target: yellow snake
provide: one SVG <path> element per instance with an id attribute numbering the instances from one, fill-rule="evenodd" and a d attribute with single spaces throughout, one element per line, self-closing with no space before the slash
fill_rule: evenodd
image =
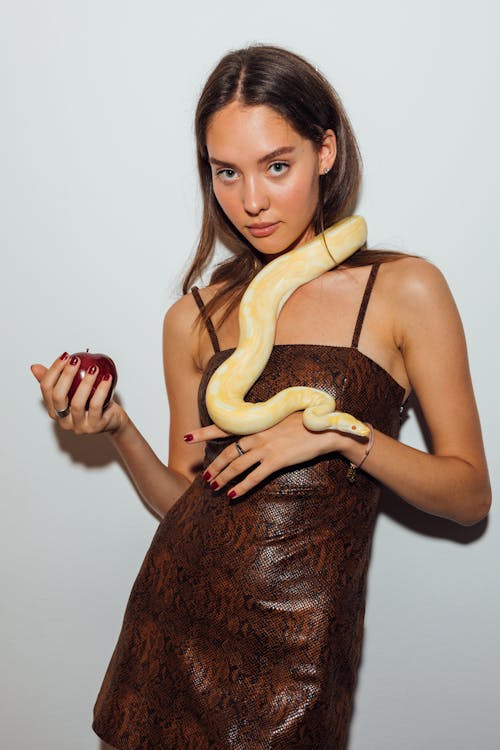
<path id="1" fill-rule="evenodd" d="M 206 393 L 206 405 L 212 421 L 226 432 L 239 435 L 251 434 L 270 428 L 295 411 L 303 411 L 303 423 L 311 431 L 337 430 L 363 436 L 369 435 L 369 428 L 349 414 L 335 411 L 335 399 L 327 393 L 315 388 L 298 386 L 284 389 L 266 401 L 257 403 L 245 402 L 244 397 L 265 368 L 274 344 L 277 318 L 285 302 L 297 288 L 343 262 L 366 242 L 367 230 L 365 220 L 359 216 L 352 216 L 340 221 L 309 242 L 277 258 L 263 267 L 246 289 L 239 308 L 239 343 L 233 354 L 219 366 L 209 381 Z"/>

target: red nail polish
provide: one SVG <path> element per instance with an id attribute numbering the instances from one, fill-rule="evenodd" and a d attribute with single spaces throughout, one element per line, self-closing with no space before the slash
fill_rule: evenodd
<path id="1" fill-rule="evenodd" d="M 210 488 L 213 490 L 217 490 L 219 487 L 218 483 L 215 481 L 214 481 L 210 484 Z"/>
<path id="2" fill-rule="evenodd" d="M 76 356 L 72 356 L 70 360 L 70 365 L 71 365 L 75 366 L 78 362 L 78 358 Z"/>
<path id="3" fill-rule="evenodd" d="M 193 435 L 189 433 L 185 435 L 184 434 L 183 438 L 185 442 L 191 442 L 193 439 Z"/>
<path id="4" fill-rule="evenodd" d="M 67 352 L 62 352 L 64 353 L 60 356 L 60 360 L 63 361 L 67 359 L 68 359 L 69 355 Z"/>
<path id="5" fill-rule="evenodd" d="M 96 365 L 91 365 L 90 369 L 89 367 L 87 371 L 87 373 L 90 375 L 94 375 L 97 370 L 97 369 Z"/>
<path id="6" fill-rule="evenodd" d="M 102 380 L 107 381 L 111 378 L 111 374 L 107 372 L 103 375 Z M 95 370 L 95 366 L 93 366 L 94 372 Z"/>
<path id="7" fill-rule="evenodd" d="M 206 472 L 202 475 L 202 479 L 206 481 L 210 480 L 211 476 L 211 475 L 208 471 L 204 471 Z"/>
<path id="8" fill-rule="evenodd" d="M 236 491 L 234 489 L 229 492 L 228 491 L 228 496 L 230 499 L 234 499 L 237 495 Z"/>

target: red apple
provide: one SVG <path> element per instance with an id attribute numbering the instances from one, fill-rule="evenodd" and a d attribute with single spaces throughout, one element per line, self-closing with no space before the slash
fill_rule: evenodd
<path id="1" fill-rule="evenodd" d="M 117 382 L 117 374 L 116 367 L 113 361 L 109 356 L 99 353 L 92 353 L 87 350 L 86 352 L 79 352 L 70 356 L 74 357 L 78 357 L 80 361 L 79 369 L 74 378 L 68 393 L 68 398 L 70 403 L 78 386 L 84 377 L 87 371 L 92 365 L 96 365 L 99 371 L 85 408 L 87 411 L 89 408 L 89 403 L 91 398 L 94 394 L 96 388 L 103 378 L 105 374 L 110 373 L 112 380 L 112 385 L 108 395 L 104 404 L 104 409 L 111 399 L 113 392 Z"/>

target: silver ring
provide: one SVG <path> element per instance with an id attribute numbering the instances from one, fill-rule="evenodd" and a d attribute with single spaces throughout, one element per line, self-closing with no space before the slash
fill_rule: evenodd
<path id="1" fill-rule="evenodd" d="M 63 418 L 69 415 L 70 411 L 70 405 L 68 402 L 68 406 L 65 409 L 60 411 L 56 409 L 55 410 L 56 414 L 58 418 Z"/>
<path id="2" fill-rule="evenodd" d="M 239 455 L 239 456 L 243 456 L 247 451 L 246 451 L 242 448 L 238 442 L 236 442 L 235 445 L 237 451 Z"/>

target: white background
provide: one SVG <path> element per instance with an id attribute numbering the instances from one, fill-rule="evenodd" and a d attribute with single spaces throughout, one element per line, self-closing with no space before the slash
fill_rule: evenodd
<path id="1" fill-rule="evenodd" d="M 104 438 L 78 439 L 61 434 L 45 415 L 28 364 L 86 348 L 111 353 L 120 368 L 119 396 L 156 451 L 167 455 L 168 414 L 161 369 L 161 324 L 164 311 L 178 295 L 179 278 L 198 237 L 200 202 L 196 181 L 192 120 L 197 97 L 208 71 L 226 50 L 257 41 L 282 44 L 304 55 L 321 68 L 340 92 L 360 141 L 366 173 L 359 211 L 368 219 L 371 246 L 395 248 L 427 256 L 445 272 L 462 313 L 494 487 L 498 474 L 498 214 L 499 134 L 497 6 L 493 1 L 422 0 L 412 4 L 394 0 L 343 2 L 183 2 L 177 7 L 159 1 L 93 0 L 2 0 L 0 14 L 0 231 L 2 294 L 2 489 L 1 746 L 13 750 L 97 750 L 101 745 L 90 729 L 93 702 L 117 636 L 128 594 L 157 523 L 143 506 Z M 349 750 L 489 750 L 499 746 L 499 531 L 496 513 L 476 528 L 463 528 L 420 513 L 395 500 L 386 500 L 377 525 L 371 566 L 365 642 Z M 402 439 L 421 448 L 424 444 L 414 411 L 402 430 Z"/>

